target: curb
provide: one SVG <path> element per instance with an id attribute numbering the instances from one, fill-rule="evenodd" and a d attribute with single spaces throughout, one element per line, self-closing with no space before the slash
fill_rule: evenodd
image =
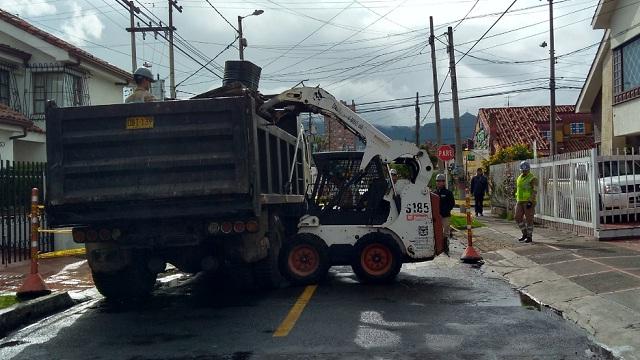
<path id="1" fill-rule="evenodd" d="M 4 309 L 0 310 L 0 338 L 4 337 L 11 331 L 23 326 L 28 325 L 47 316 L 69 308 L 76 304 L 67 292 L 59 292 L 35 299 L 19 303 Z"/>

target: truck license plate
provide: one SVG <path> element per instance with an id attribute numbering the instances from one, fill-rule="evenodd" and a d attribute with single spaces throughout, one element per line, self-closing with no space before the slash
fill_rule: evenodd
<path id="1" fill-rule="evenodd" d="M 138 129 L 150 129 L 154 128 L 154 118 L 149 116 L 144 116 L 142 117 L 131 117 L 127 118 L 126 124 L 126 128 L 127 130 Z"/>

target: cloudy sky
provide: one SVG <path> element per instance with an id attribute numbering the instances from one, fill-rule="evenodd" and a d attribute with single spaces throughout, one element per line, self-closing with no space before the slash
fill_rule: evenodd
<path id="1" fill-rule="evenodd" d="M 433 91 L 430 51 L 427 43 L 429 16 L 433 16 L 436 30 L 436 60 L 442 100 L 450 99 L 451 85 L 447 76 L 449 63 L 445 46 L 447 25 L 455 27 L 454 38 L 461 112 L 477 113 L 479 107 L 549 105 L 548 90 L 538 88 L 548 87 L 549 49 L 538 46 L 544 41 L 549 42 L 548 0 L 518 0 L 481 41 L 475 43 L 498 19 L 514 0 L 266 0 L 178 0 L 183 13 L 174 13 L 174 24 L 177 28 L 176 78 L 180 98 L 220 86 L 224 61 L 239 57 L 235 40 L 238 15 L 247 15 L 258 9 L 264 10 L 264 14 L 243 19 L 243 29 L 249 45 L 244 57 L 262 67 L 261 92 L 267 93 L 279 92 L 305 79 L 305 85 L 319 85 L 348 102 L 354 100 L 370 121 L 392 125 L 409 125 L 415 122 L 413 103 L 416 92 L 421 93 L 421 115 L 426 123 L 435 121 L 431 104 Z M 128 11 L 120 4 L 124 0 L 0 0 L 0 7 L 126 70 L 131 68 L 130 35 L 124 30 L 129 24 Z M 555 36 L 557 63 L 557 104 L 574 104 L 602 36 L 602 31 L 591 29 L 590 23 L 598 0 L 554 0 Z M 164 39 L 147 34 L 146 38 L 137 37 L 138 65 L 147 61 L 162 78 L 168 78 L 168 45 Z M 168 0 L 135 0 L 145 19 L 168 22 Z M 441 105 L 442 117 L 452 116 L 452 103 L 445 101 Z"/>

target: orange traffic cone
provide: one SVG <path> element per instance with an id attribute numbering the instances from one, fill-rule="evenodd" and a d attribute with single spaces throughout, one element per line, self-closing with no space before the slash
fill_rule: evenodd
<path id="1" fill-rule="evenodd" d="M 482 260 L 482 258 L 472 245 L 468 245 L 465 249 L 461 257 L 461 260 L 466 263 L 477 263 Z"/>
<path id="2" fill-rule="evenodd" d="M 38 208 L 38 188 L 32 188 L 31 217 L 31 270 L 21 287 L 18 290 L 16 295 L 19 299 L 24 300 L 31 299 L 51 293 L 51 290 L 49 290 L 38 272 L 38 231 L 39 227 Z"/>
<path id="3" fill-rule="evenodd" d="M 472 220 L 470 210 L 470 196 L 467 188 L 466 203 L 466 210 L 467 230 L 467 234 L 468 244 L 463 253 L 461 257 L 461 260 L 466 263 L 470 263 L 474 264 L 480 262 L 482 258 L 473 246 L 472 225 Z"/>

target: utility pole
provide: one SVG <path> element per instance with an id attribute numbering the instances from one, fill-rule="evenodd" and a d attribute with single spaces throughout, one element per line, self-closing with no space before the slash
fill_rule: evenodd
<path id="1" fill-rule="evenodd" d="M 137 68 L 136 64 L 135 39 L 135 33 L 139 32 L 142 33 L 151 32 L 157 33 L 162 32 L 169 34 L 170 80 L 170 94 L 171 98 L 176 98 L 175 74 L 174 69 L 174 56 L 173 33 L 176 29 L 173 25 L 173 7 L 180 12 L 182 12 L 182 7 L 177 5 L 177 0 L 169 0 L 169 26 L 162 26 L 162 22 L 160 22 L 160 26 L 152 26 L 151 22 L 145 27 L 140 27 L 142 26 L 135 27 L 133 21 L 133 12 L 140 13 L 140 9 L 136 7 L 129 11 L 132 13 L 131 23 L 131 27 L 126 28 L 126 31 L 131 32 L 132 42 L 132 62 L 133 72 Z M 126 3 L 131 7 L 133 7 L 133 0 Z"/>
<path id="2" fill-rule="evenodd" d="M 242 16 L 238 16 L 238 31 L 239 35 L 238 42 L 239 56 L 241 61 L 245 60 L 244 59 L 244 47 L 243 36 L 242 21 L 243 17 Z"/>
<path id="3" fill-rule="evenodd" d="M 175 27 L 173 25 L 173 9 L 175 8 L 178 12 L 182 13 L 182 6 L 177 6 L 177 0 L 169 0 L 169 45 L 170 79 L 170 94 L 171 98 L 176 99 L 175 72 L 174 55 L 174 51 L 173 32 L 175 31 Z"/>
<path id="4" fill-rule="evenodd" d="M 415 123 L 416 121 L 415 128 L 415 136 L 416 146 L 420 147 L 420 115 L 419 98 L 419 94 L 420 93 L 416 92 L 415 114 Z"/>
<path id="5" fill-rule="evenodd" d="M 442 146 L 442 135 L 440 113 L 439 97 L 439 93 L 437 71 L 436 63 L 435 42 L 434 30 L 433 21 L 433 17 L 430 16 L 430 33 L 429 42 L 431 49 L 431 58 L 433 78 L 434 96 L 434 105 L 436 125 L 437 139 L 437 146 Z M 438 162 L 438 169 L 444 169 L 444 163 L 441 159 Z"/>
<path id="6" fill-rule="evenodd" d="M 455 164 L 459 169 L 462 165 L 462 144 L 460 130 L 459 108 L 457 84 L 456 69 L 453 38 L 453 32 L 452 27 L 448 27 L 448 51 L 450 59 L 450 73 L 452 94 L 453 110 L 455 133 L 456 148 L 455 157 Z"/>
<path id="7" fill-rule="evenodd" d="M 554 37 L 553 12 L 553 0 L 549 0 L 550 32 L 550 79 L 549 83 L 550 87 L 550 126 L 551 134 L 550 155 L 553 156 L 557 154 L 556 129 L 556 105 L 555 92 L 556 88 L 555 79 L 555 60 Z"/>
<path id="8" fill-rule="evenodd" d="M 137 61 L 135 37 L 135 32 L 131 31 L 131 44 L 132 66 L 132 74 L 137 68 Z M 139 14 L 140 9 L 134 6 L 134 2 L 135 1 L 131 0 L 126 2 L 129 6 L 130 18 L 130 26 L 132 29 L 136 26 L 134 22 L 135 18 L 134 12 Z"/>

